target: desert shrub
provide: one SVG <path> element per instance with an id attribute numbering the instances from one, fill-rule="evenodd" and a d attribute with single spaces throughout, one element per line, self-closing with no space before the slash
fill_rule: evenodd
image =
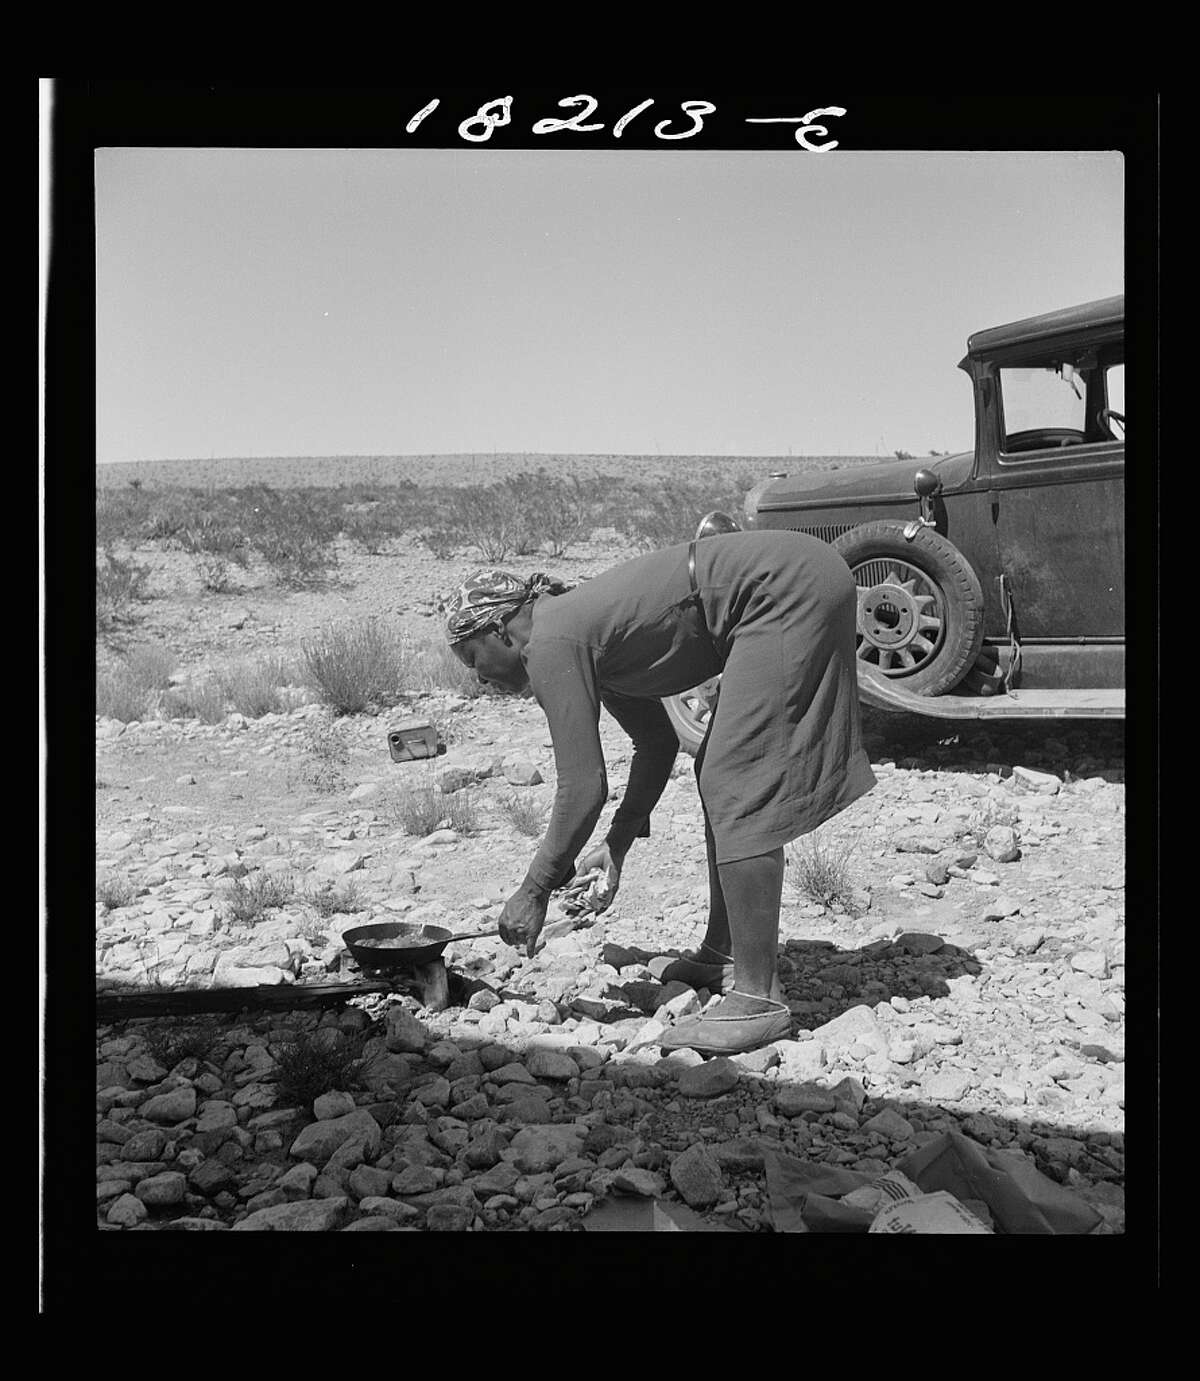
<path id="1" fill-rule="evenodd" d="M 351 880 L 343 882 L 340 886 L 332 882 L 324 883 L 309 894 L 306 899 L 307 904 L 323 919 L 340 914 L 350 914 L 364 909 L 363 898 L 357 883 Z"/>
<path id="2" fill-rule="evenodd" d="M 443 526 L 426 528 L 419 532 L 418 540 L 439 560 L 450 560 L 456 555 L 461 544 L 458 532 L 454 528 Z"/>
<path id="3" fill-rule="evenodd" d="M 120 720 L 127 723 L 152 717 L 169 685 L 169 680 L 174 668 L 173 656 L 164 649 L 154 646 L 144 646 L 132 650 L 123 657 L 97 668 L 96 679 L 96 713 L 102 716 Z"/>
<path id="4" fill-rule="evenodd" d="M 707 470 L 668 480 L 629 483 L 625 481 L 606 481 L 607 505 L 613 527 L 643 549 L 651 550 L 690 541 L 700 518 L 713 509 L 724 511 L 741 524 L 744 494 L 755 482 L 755 477 L 747 471 L 731 479 L 715 470 Z"/>
<path id="5" fill-rule="evenodd" d="M 349 783 L 343 770 L 349 759 L 348 748 L 336 724 L 310 721 L 304 727 L 303 744 L 306 759 L 299 772 L 303 781 L 320 792 L 327 793 L 343 790 Z"/>
<path id="6" fill-rule="evenodd" d="M 409 659 L 408 646 L 398 632 L 373 618 L 342 626 L 330 625 L 314 639 L 301 643 L 306 677 L 321 699 L 339 715 L 352 714 L 395 704 L 402 694 Z"/>
<path id="7" fill-rule="evenodd" d="M 227 713 L 225 694 L 217 677 L 210 675 L 200 680 L 173 687 L 163 694 L 159 709 L 170 718 L 198 719 L 205 724 L 221 723 Z"/>
<path id="8" fill-rule="evenodd" d="M 263 485 L 250 487 L 238 492 L 244 530 L 250 545 L 257 552 L 280 583 L 291 588 L 302 588 L 320 584 L 336 564 L 335 542 L 340 528 L 340 520 L 328 496 L 318 491 L 297 489 L 282 491 Z"/>
<path id="9" fill-rule="evenodd" d="M 858 910 L 852 873 L 849 862 L 854 850 L 852 845 L 832 841 L 825 843 L 814 833 L 788 846 L 786 855 L 788 866 L 786 875 L 793 889 L 807 900 L 837 912 L 853 914 Z"/>
<path id="10" fill-rule="evenodd" d="M 239 662 L 220 670 L 217 680 L 224 698 L 238 712 L 249 718 L 259 718 L 268 713 L 282 713 L 291 707 L 291 699 L 283 688 L 292 684 L 299 673 L 294 664 L 280 657 L 269 656 Z"/>
<path id="11" fill-rule="evenodd" d="M 96 624 L 98 633 L 108 632 L 131 619 L 133 605 L 148 598 L 149 567 L 134 563 L 132 559 L 120 555 L 110 547 L 96 550 Z"/>
<path id="12" fill-rule="evenodd" d="M 529 792 L 512 792 L 500 802 L 500 807 L 507 821 L 521 834 L 532 837 L 540 835 L 544 829 L 546 814 L 546 805 Z"/>
<path id="13" fill-rule="evenodd" d="M 595 524 L 598 508 L 596 500 L 589 496 L 586 486 L 575 476 L 568 479 L 556 479 L 545 485 L 537 511 L 537 520 L 544 548 L 551 557 L 565 556 L 570 544 L 588 535 Z"/>
<path id="14" fill-rule="evenodd" d="M 227 890 L 225 914 L 227 920 L 243 924 L 252 924 L 263 918 L 268 910 L 284 906 L 295 896 L 295 888 L 290 876 L 261 872 L 246 877 L 234 879 Z"/>
<path id="15" fill-rule="evenodd" d="M 221 593 L 228 590 L 232 583 L 231 565 L 245 568 L 248 562 L 247 541 L 240 528 L 211 513 L 202 513 L 193 524 L 183 530 L 179 537 L 180 547 L 193 556 L 203 587 L 210 592 Z"/>
<path id="16" fill-rule="evenodd" d="M 465 542 L 474 547 L 485 561 L 501 561 L 512 552 L 524 527 L 513 493 L 501 483 L 480 487 L 463 487 L 453 490 L 447 501 L 451 529 L 458 531 Z"/>
<path id="17" fill-rule="evenodd" d="M 169 1071 L 182 1061 L 190 1058 L 203 1062 L 208 1060 L 218 1040 L 217 1032 L 211 1028 L 195 1025 L 175 1026 L 155 1026 L 142 1032 L 142 1038 L 150 1055 Z"/>
<path id="18" fill-rule="evenodd" d="M 534 472 L 524 472 L 508 478 L 487 492 L 494 494 L 493 504 L 504 518 L 514 554 L 525 555 L 542 549 L 552 556 L 562 556 L 570 543 L 591 525 L 596 502 L 589 497 L 588 488 L 577 478 L 565 478 L 551 474 L 544 466 Z"/>
<path id="19" fill-rule="evenodd" d="M 317 1097 L 332 1091 L 347 1091 L 356 1084 L 363 1063 L 361 1052 L 364 1036 L 348 1037 L 339 1032 L 333 1041 L 324 1037 L 322 1027 L 314 1032 L 301 1031 L 291 1040 L 280 1045 L 275 1052 L 275 1083 L 282 1106 L 310 1106 Z"/>
<path id="20" fill-rule="evenodd" d="M 103 489 L 97 491 L 96 514 L 96 546 L 106 548 L 121 544 L 132 545 L 140 539 L 152 502 L 142 493 L 127 488 L 123 490 Z"/>
<path id="21" fill-rule="evenodd" d="M 96 900 L 102 904 L 106 910 L 112 910 L 131 905 L 137 897 L 137 889 L 129 879 L 112 875 L 107 875 L 97 879 L 96 890 Z"/>
<path id="22" fill-rule="evenodd" d="M 343 519 L 343 531 L 348 539 L 367 554 L 377 555 L 385 553 L 390 543 L 404 532 L 408 524 L 409 514 L 405 505 L 398 499 L 390 497 L 384 500 L 357 507 L 346 513 Z"/>

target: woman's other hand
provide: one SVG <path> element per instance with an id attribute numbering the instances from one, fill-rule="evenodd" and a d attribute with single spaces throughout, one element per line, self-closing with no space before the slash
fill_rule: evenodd
<path id="1" fill-rule="evenodd" d="M 624 856 L 614 852 L 610 845 L 605 843 L 581 856 L 577 863 L 577 877 L 596 871 L 601 872 L 601 878 L 594 882 L 589 890 L 589 896 L 594 899 L 588 903 L 590 909 L 598 914 L 608 909 L 615 897 L 619 886 Z"/>

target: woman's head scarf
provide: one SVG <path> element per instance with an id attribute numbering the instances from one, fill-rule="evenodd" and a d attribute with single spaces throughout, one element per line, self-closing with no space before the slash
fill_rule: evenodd
<path id="1" fill-rule="evenodd" d="M 573 587 L 539 571 L 526 578 L 499 569 L 487 569 L 474 572 L 462 585 L 449 602 L 446 623 L 447 638 L 451 645 L 466 640 L 487 627 L 502 623 L 513 615 L 524 605 L 544 593 L 561 594 Z"/>

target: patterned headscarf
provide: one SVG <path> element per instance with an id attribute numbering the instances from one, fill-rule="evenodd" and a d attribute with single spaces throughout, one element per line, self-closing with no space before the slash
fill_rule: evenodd
<path id="1" fill-rule="evenodd" d="M 561 594 L 573 587 L 539 571 L 526 578 L 499 569 L 483 569 L 475 572 L 464 582 L 447 606 L 446 631 L 450 645 L 466 640 L 484 628 L 509 618 L 524 605 L 544 593 Z"/>

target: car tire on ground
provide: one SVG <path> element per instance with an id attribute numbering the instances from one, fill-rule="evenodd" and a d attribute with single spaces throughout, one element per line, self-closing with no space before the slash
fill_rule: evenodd
<path id="1" fill-rule="evenodd" d="M 879 521 L 858 526 L 831 543 L 850 567 L 859 588 L 857 654 L 860 660 L 907 690 L 926 696 L 940 695 L 954 688 L 975 664 L 982 646 L 984 603 L 980 581 L 967 560 L 955 546 L 930 527 L 920 527 L 909 539 L 901 522 Z"/>

